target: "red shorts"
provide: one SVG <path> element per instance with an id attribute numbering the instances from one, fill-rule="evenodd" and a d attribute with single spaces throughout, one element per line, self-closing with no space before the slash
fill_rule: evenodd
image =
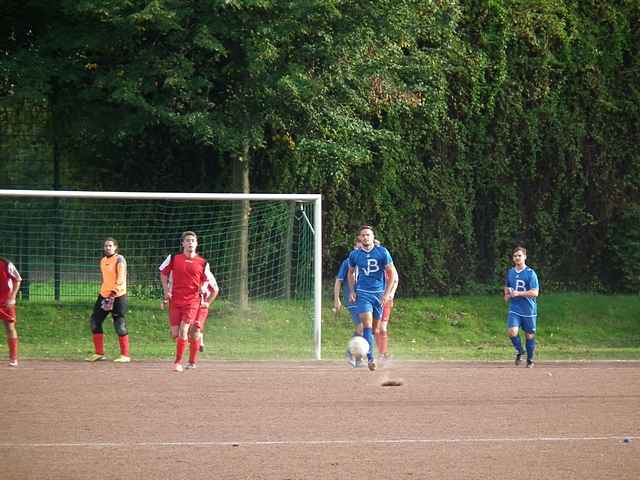
<path id="1" fill-rule="evenodd" d="M 391 301 L 384 304 L 383 307 L 383 313 L 380 321 L 387 322 L 391 319 L 390 318 L 391 311 L 393 307 L 393 300 L 391 300 Z"/>
<path id="2" fill-rule="evenodd" d="M 11 305 L 13 306 L 0 306 L 0 319 L 6 321 L 10 323 L 16 322 L 16 310 L 15 305 Z"/>
<path id="3" fill-rule="evenodd" d="M 197 328 L 200 328 L 198 312 L 200 310 L 198 305 L 192 306 L 188 305 L 184 306 L 175 306 L 170 302 L 169 311 L 169 320 L 170 326 L 178 326 L 182 323 L 193 325 Z"/>

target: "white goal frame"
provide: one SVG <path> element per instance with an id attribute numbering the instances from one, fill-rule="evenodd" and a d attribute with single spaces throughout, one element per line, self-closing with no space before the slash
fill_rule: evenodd
<path id="1" fill-rule="evenodd" d="M 314 240 L 314 352 L 315 360 L 321 360 L 321 348 L 322 274 L 322 194 L 252 194 L 230 193 L 192 193 L 158 192 L 69 191 L 59 190 L 36 190 L 0 189 L 0 197 L 21 197 L 64 198 L 121 199 L 150 200 L 194 200 L 207 201 L 211 200 L 224 201 L 240 201 L 244 200 L 253 201 L 272 201 L 276 200 L 313 202 L 314 208 L 313 236 Z"/>

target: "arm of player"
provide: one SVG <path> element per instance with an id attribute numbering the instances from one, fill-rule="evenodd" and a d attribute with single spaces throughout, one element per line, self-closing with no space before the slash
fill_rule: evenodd
<path id="1" fill-rule="evenodd" d="M 171 273 L 172 267 L 172 255 L 169 255 L 163 262 L 159 267 L 161 284 L 163 289 L 163 305 L 167 303 L 171 300 L 172 295 L 169 277 Z"/>
<path id="2" fill-rule="evenodd" d="M 508 303 L 512 295 L 512 290 L 510 287 L 504 286 L 503 289 L 503 296 L 505 303 Z"/>
<path id="3" fill-rule="evenodd" d="M 511 296 L 514 297 L 519 297 L 534 298 L 539 296 L 539 289 L 537 288 L 536 288 L 524 291 L 517 291 L 515 290 L 511 292 Z"/>
<path id="4" fill-rule="evenodd" d="M 397 280 L 398 275 L 395 267 L 393 263 L 390 263 L 386 265 L 385 269 L 389 279 L 386 283 L 384 292 L 381 301 L 382 305 L 383 305 L 393 299 L 392 298 L 391 293 Z"/>
<path id="5" fill-rule="evenodd" d="M 118 296 L 124 294 L 126 290 L 125 290 L 127 271 L 126 259 L 122 256 L 118 256 L 116 267 L 116 289 L 111 291 L 111 296 Z"/>
<path id="6" fill-rule="evenodd" d="M 171 299 L 171 290 L 169 287 L 169 275 L 164 273 L 160 273 L 160 278 L 163 290 L 163 295 L 164 303 L 168 303 Z"/>
<path id="7" fill-rule="evenodd" d="M 21 279 L 14 282 L 13 281 L 13 286 L 10 294 L 8 299 L 6 301 L 6 305 L 8 306 L 12 306 L 16 304 L 17 294 L 20 288 L 21 284 Z"/>
<path id="8" fill-rule="evenodd" d="M 341 289 L 343 281 L 337 278 L 336 279 L 334 285 L 334 309 L 336 312 L 340 310 L 342 308 L 342 304 L 340 298 Z"/>
<path id="9" fill-rule="evenodd" d="M 350 294 L 349 299 L 350 303 L 355 303 L 356 301 L 355 282 L 356 284 L 355 273 L 355 268 L 350 265 L 349 268 L 348 272 L 348 276 L 347 276 L 350 289 Z"/>
<path id="10" fill-rule="evenodd" d="M 22 278 L 13 264 L 14 263 L 9 262 L 8 267 L 9 275 L 12 280 L 12 288 L 10 294 L 5 302 L 6 306 L 12 306 L 16 304 L 17 294 L 21 286 Z"/>
<path id="11" fill-rule="evenodd" d="M 216 299 L 219 294 L 219 287 L 216 280 L 210 269 L 208 262 L 205 267 L 204 275 L 206 280 L 201 289 L 201 306 L 208 308 L 211 303 Z"/>

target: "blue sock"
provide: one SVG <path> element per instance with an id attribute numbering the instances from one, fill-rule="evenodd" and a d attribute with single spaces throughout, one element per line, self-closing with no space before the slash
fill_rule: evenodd
<path id="1" fill-rule="evenodd" d="M 535 337 L 534 337 L 530 339 L 526 339 L 526 344 L 527 358 L 529 361 L 533 361 L 536 346 L 536 342 Z"/>
<path id="2" fill-rule="evenodd" d="M 523 352 L 520 335 L 516 335 L 511 337 L 510 338 L 512 343 L 517 353 L 521 354 Z"/>
<path id="3" fill-rule="evenodd" d="M 374 341 L 373 332 L 372 328 L 364 328 L 363 335 L 363 336 L 367 341 L 369 344 L 369 351 L 367 355 L 368 361 L 372 362 L 374 358 L 373 355 Z"/>

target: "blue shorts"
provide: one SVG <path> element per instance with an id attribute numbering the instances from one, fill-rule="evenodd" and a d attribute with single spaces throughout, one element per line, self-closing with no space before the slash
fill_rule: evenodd
<path id="1" fill-rule="evenodd" d="M 512 312 L 508 312 L 507 324 L 508 328 L 517 327 L 523 330 L 528 333 L 534 333 L 536 330 L 536 316 L 528 317 L 518 315 Z"/>
<path id="2" fill-rule="evenodd" d="M 361 292 L 357 292 L 356 301 L 350 308 L 353 313 L 359 314 L 367 312 L 372 312 L 374 320 L 378 320 L 382 317 L 383 309 L 381 302 L 382 292 L 378 293 Z"/>
<path id="3" fill-rule="evenodd" d="M 347 308 L 350 312 L 352 321 L 356 327 L 357 326 L 359 325 L 363 322 L 362 321 L 359 316 L 359 314 L 354 311 L 355 307 L 355 303 L 351 305 L 347 306 Z"/>

